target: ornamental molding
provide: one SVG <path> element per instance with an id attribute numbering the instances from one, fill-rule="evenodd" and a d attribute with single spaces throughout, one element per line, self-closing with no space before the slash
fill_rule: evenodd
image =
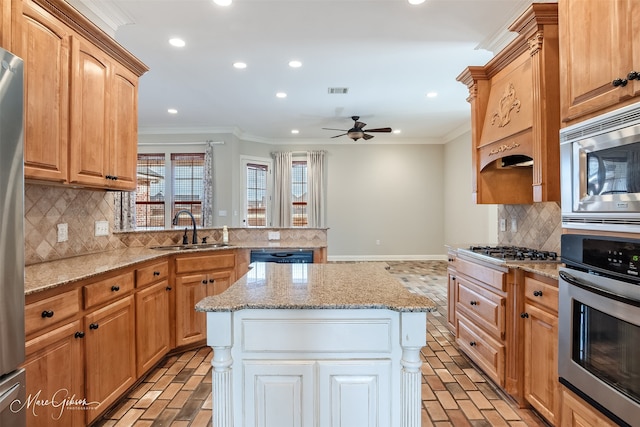
<path id="1" fill-rule="evenodd" d="M 507 151 L 520 147 L 520 144 L 515 141 L 509 144 L 504 144 L 500 146 L 497 148 L 492 149 L 489 153 L 490 156 L 493 155 L 499 154 L 503 152 Z"/>
<path id="2" fill-rule="evenodd" d="M 511 120 L 511 111 L 515 109 L 516 113 L 520 111 L 521 102 L 516 96 L 516 91 L 513 83 L 509 83 L 498 103 L 498 108 L 493 114 L 491 122 L 492 125 L 496 124 L 501 128 L 506 126 Z"/>

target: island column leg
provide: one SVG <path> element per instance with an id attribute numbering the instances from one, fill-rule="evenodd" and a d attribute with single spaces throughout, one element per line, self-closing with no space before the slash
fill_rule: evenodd
<path id="1" fill-rule="evenodd" d="M 421 371 L 422 361 L 420 357 L 420 350 L 426 343 L 426 313 L 422 312 L 415 313 L 410 312 L 406 313 L 401 313 L 401 337 L 402 355 L 401 364 L 402 368 L 401 377 L 401 427 L 421 427 Z"/>
<path id="2" fill-rule="evenodd" d="M 213 427 L 234 427 L 233 401 L 233 396 L 232 357 L 231 352 L 233 341 L 233 334 L 231 317 L 233 313 L 227 312 L 207 312 L 207 343 L 213 350 L 213 357 L 211 362 L 212 368 L 212 423 Z"/>

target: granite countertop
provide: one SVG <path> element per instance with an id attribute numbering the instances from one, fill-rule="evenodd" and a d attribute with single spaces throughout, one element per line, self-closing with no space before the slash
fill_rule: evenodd
<path id="1" fill-rule="evenodd" d="M 134 247 L 90 254 L 25 266 L 25 295 L 31 294 L 75 282 L 139 263 L 155 259 L 161 259 L 172 254 L 190 254 L 232 249 L 273 249 L 277 248 L 288 249 L 313 249 L 326 246 L 304 242 L 300 244 L 277 242 L 244 242 L 215 248 L 193 249 L 186 251 L 177 249 L 171 250 L 160 250 L 143 247 Z"/>
<path id="2" fill-rule="evenodd" d="M 384 268 L 385 263 L 349 264 L 296 264 L 254 263 L 251 270 L 222 294 L 207 297 L 196 304 L 196 311 L 210 312 L 225 312 L 246 309 L 385 309 L 401 312 L 427 312 L 436 310 L 436 305 L 430 299 L 410 292 Z"/>

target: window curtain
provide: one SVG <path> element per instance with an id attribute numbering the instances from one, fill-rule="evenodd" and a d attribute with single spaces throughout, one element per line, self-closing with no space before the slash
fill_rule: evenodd
<path id="1" fill-rule="evenodd" d="M 272 208 L 272 215 L 271 226 L 276 227 L 291 227 L 291 190 L 292 184 L 291 180 L 292 156 L 292 152 L 276 152 L 272 154 L 274 161 L 274 192 Z"/>
<path id="2" fill-rule="evenodd" d="M 136 230 L 136 194 L 135 190 L 130 192 L 114 192 L 114 229 L 122 231 Z"/>
<path id="3" fill-rule="evenodd" d="M 307 215 L 308 227 L 316 228 L 321 227 L 325 227 L 325 220 L 324 197 L 325 193 L 324 184 L 325 181 L 324 166 L 325 151 L 309 151 L 307 154 L 307 174 L 308 186 Z"/>
<path id="4" fill-rule="evenodd" d="M 203 226 L 207 228 L 213 227 L 213 219 L 214 221 L 213 208 L 214 170 L 214 142 L 207 142 L 205 148 L 203 182 L 203 197 L 202 204 Z"/>

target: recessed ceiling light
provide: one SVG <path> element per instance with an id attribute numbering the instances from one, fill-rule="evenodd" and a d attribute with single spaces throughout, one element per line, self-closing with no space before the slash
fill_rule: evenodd
<path id="1" fill-rule="evenodd" d="M 289 62 L 289 66 L 292 68 L 298 68 L 302 66 L 302 63 L 300 61 L 296 60 L 293 60 Z"/>
<path id="2" fill-rule="evenodd" d="M 229 6 L 232 2 L 232 0 L 213 0 L 214 3 L 220 6 Z"/>
<path id="3" fill-rule="evenodd" d="M 281 98 L 286 98 L 287 96 L 287 94 L 283 92 L 278 92 L 277 94 L 276 92 L 276 97 Z"/>
<path id="4" fill-rule="evenodd" d="M 429 98 L 434 98 L 438 96 L 437 92 L 429 92 L 425 95 Z"/>
<path id="5" fill-rule="evenodd" d="M 243 62 L 235 62 L 234 64 L 233 62 L 233 67 L 237 69 L 245 69 L 247 66 L 247 64 Z"/>
<path id="6" fill-rule="evenodd" d="M 394 129 L 393 132 L 395 134 L 400 134 L 401 132 L 401 130 L 399 129 Z"/>
<path id="7" fill-rule="evenodd" d="M 170 108 L 166 111 L 170 114 L 177 114 L 178 112 L 178 110 L 173 108 Z"/>
<path id="8" fill-rule="evenodd" d="M 425 0 L 408 0 L 408 3 L 413 5 L 417 5 L 421 4 L 425 2 Z"/>
<path id="9" fill-rule="evenodd" d="M 299 134 L 299 130 L 297 129 L 292 129 L 291 132 L 293 134 Z"/>
<path id="10" fill-rule="evenodd" d="M 170 44 L 175 47 L 183 47 L 186 45 L 185 41 L 179 38 L 172 38 L 168 40 Z"/>

